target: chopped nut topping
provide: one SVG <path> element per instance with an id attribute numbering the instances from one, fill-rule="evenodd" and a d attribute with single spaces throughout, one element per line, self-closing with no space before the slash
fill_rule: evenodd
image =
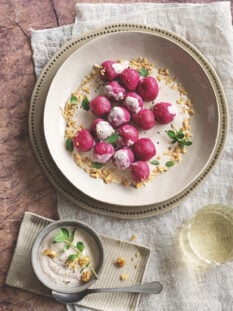
<path id="1" fill-rule="evenodd" d="M 158 168 L 158 172 L 161 173 L 166 171 L 169 169 L 165 166 L 159 166 Z"/>
<path id="2" fill-rule="evenodd" d="M 129 274 L 122 274 L 120 277 L 121 280 L 127 280 L 129 278 Z"/>
<path id="3" fill-rule="evenodd" d="M 124 267 L 126 263 L 126 259 L 122 257 L 119 257 L 116 262 L 116 265 L 119 267 Z"/>
<path id="4" fill-rule="evenodd" d="M 56 251 L 53 251 L 49 249 L 45 249 L 47 250 L 44 250 L 43 254 L 53 259 L 53 257 L 54 259 L 57 255 Z"/>
<path id="5" fill-rule="evenodd" d="M 136 183 L 135 186 L 138 190 L 140 188 L 143 187 L 144 183 L 142 182 L 138 182 L 140 183 Z"/>
<path id="6" fill-rule="evenodd" d="M 91 273 L 88 269 L 88 271 L 84 271 L 81 276 L 81 280 L 84 282 L 88 282 L 90 280 L 91 276 Z"/>
<path id="7" fill-rule="evenodd" d="M 100 70 L 100 75 L 103 76 L 104 76 L 105 72 L 105 69 L 103 68 L 101 69 Z"/>
<path id="8" fill-rule="evenodd" d="M 185 131 L 188 130 L 190 130 L 189 120 L 185 120 L 184 122 L 183 120 L 183 127 Z"/>
<path id="9" fill-rule="evenodd" d="M 191 107 L 188 111 L 189 114 L 191 115 L 195 114 L 195 110 L 192 108 Z"/>
<path id="10" fill-rule="evenodd" d="M 160 68 L 158 71 L 160 75 L 169 76 L 169 74 L 170 74 L 168 69 Z"/>
<path id="11" fill-rule="evenodd" d="M 149 74 L 152 72 L 153 66 L 151 62 L 146 58 L 141 57 L 137 57 L 139 58 L 133 59 L 130 61 L 130 66 L 135 69 L 137 70 L 143 68 L 147 70 Z"/>
<path id="12" fill-rule="evenodd" d="M 79 256 L 78 259 L 78 264 L 83 267 L 84 266 L 85 266 L 90 263 L 90 258 L 88 256 L 82 257 L 84 256 Z"/>
<path id="13" fill-rule="evenodd" d="M 100 69 L 102 67 L 98 64 L 94 64 L 93 68 L 94 67 L 96 69 Z"/>
<path id="14" fill-rule="evenodd" d="M 137 238 L 138 237 L 134 234 L 133 236 L 132 234 L 131 241 L 135 241 Z"/>

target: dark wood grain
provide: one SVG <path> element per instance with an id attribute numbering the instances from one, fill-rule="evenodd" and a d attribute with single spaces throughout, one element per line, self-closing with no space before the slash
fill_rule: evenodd
<path id="1" fill-rule="evenodd" d="M 57 219 L 55 191 L 46 179 L 34 155 L 29 141 L 28 130 L 28 113 L 30 98 L 35 82 L 30 44 L 30 28 L 43 29 L 72 23 L 75 15 L 74 5 L 77 1 L 73 0 L 0 0 L 0 128 L 0 179 L 1 183 L 0 194 L 0 310 L 12 310 L 16 311 L 27 310 L 52 310 L 61 311 L 66 310 L 64 306 L 50 299 L 38 296 L 18 289 L 7 287 L 5 283 L 6 276 L 13 253 L 20 224 L 25 211 L 30 211 L 51 218 Z M 102 2 L 92 0 L 89 2 Z M 118 1 L 105 1 L 109 3 Z"/>

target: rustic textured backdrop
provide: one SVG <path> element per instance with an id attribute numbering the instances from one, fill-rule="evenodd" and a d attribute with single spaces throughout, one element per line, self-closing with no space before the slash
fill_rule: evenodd
<path id="1" fill-rule="evenodd" d="M 75 15 L 74 6 L 77 0 L 0 0 L 0 93 L 1 97 L 0 104 L 0 177 L 1 181 L 0 192 L 0 304 L 0 310 L 65 310 L 64 306 L 53 301 L 18 289 L 10 288 L 5 285 L 5 279 L 16 242 L 17 235 L 24 211 L 30 211 L 48 217 L 57 219 L 55 190 L 51 186 L 45 177 L 33 153 L 28 136 L 28 112 L 30 99 L 35 82 L 30 44 L 30 29 L 44 29 L 72 23 Z M 153 2 L 168 2 L 164 1 L 150 1 Z M 109 2 L 119 2 L 117 1 L 105 1 Z M 183 2 L 181 1 L 169 1 L 173 2 Z M 232 1 L 232 12 L 233 10 L 233 0 Z"/>

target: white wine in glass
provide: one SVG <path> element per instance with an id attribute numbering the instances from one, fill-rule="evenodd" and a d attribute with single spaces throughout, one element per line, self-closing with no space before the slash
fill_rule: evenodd
<path id="1" fill-rule="evenodd" d="M 220 204 L 215 204 L 213 205 L 208 205 L 202 208 L 194 215 L 189 224 L 183 227 L 180 237 L 181 248 L 188 257 L 200 265 L 210 264 L 215 265 L 228 262 L 233 260 L 233 209 L 232 207 Z"/>

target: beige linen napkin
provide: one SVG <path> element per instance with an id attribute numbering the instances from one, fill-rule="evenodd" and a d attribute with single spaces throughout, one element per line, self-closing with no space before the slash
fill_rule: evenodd
<path id="1" fill-rule="evenodd" d="M 15 249 L 12 261 L 7 275 L 6 284 L 12 286 L 24 289 L 31 292 L 48 296 L 51 296 L 50 290 L 44 286 L 36 277 L 33 270 L 31 263 L 31 251 L 33 243 L 38 233 L 45 227 L 52 222 L 52 220 L 42 217 L 36 215 L 31 213 L 25 213 L 23 220 L 21 224 Z"/>
<path id="2" fill-rule="evenodd" d="M 194 212 L 205 204 L 219 202 L 233 204 L 233 193 L 232 189 L 233 179 L 233 133 L 232 122 L 230 122 L 230 132 L 223 157 L 201 188 L 197 191 L 184 203 L 179 207 L 161 216 L 140 220 L 120 220 L 109 217 L 95 215 L 79 208 L 58 195 L 58 211 L 61 218 L 77 218 L 93 225 L 100 233 L 119 236 L 123 239 L 128 239 L 133 233 L 137 233 L 139 242 L 150 246 L 152 250 L 151 260 L 147 270 L 146 281 L 150 281 L 159 276 L 165 288 L 158 298 L 153 296 L 141 297 L 138 311 L 151 311 L 155 310 L 162 311 L 208 311 L 232 311 L 233 301 L 233 263 L 220 266 L 215 269 L 203 271 L 197 270 L 183 261 L 178 241 L 179 232 L 183 224 L 189 220 Z M 107 23 L 120 22 L 144 23 L 148 25 L 164 27 L 177 33 L 187 39 L 199 49 L 215 68 L 223 84 L 229 105 L 230 118 L 232 121 L 233 111 L 232 99 L 233 95 L 233 34 L 230 7 L 230 2 L 221 1 L 209 4 L 158 4 L 152 3 L 108 4 L 76 4 L 77 13 L 76 24 L 49 30 L 33 31 L 32 42 L 36 72 L 39 73 L 50 57 L 65 41 L 81 33 L 103 25 Z M 108 305 L 101 309 L 108 311 L 116 310 Z M 125 307 L 117 310 L 130 310 Z M 68 309 L 73 310 L 74 306 Z"/>
<path id="3" fill-rule="evenodd" d="M 150 253 L 149 248 L 133 243 L 101 235 L 104 246 L 105 261 L 102 272 L 99 279 L 95 282 L 92 288 L 111 287 L 128 286 L 142 283 L 144 274 L 146 269 Z M 10 286 L 21 288 L 31 292 L 51 297 L 51 291 L 42 284 L 35 276 L 31 263 L 31 251 L 34 240 L 40 231 L 54 220 L 49 219 L 27 212 L 24 216 L 20 229 L 15 250 L 7 277 L 6 284 Z M 96 294 L 85 297 L 80 303 L 82 306 L 96 309 L 101 311 L 105 305 L 114 307 L 110 310 L 116 309 L 115 306 L 119 309 L 126 308 L 129 310 L 135 310 L 139 300 L 139 294 L 116 293 L 108 294 Z M 118 257 L 122 257 L 126 259 L 126 265 L 122 268 L 117 268 L 114 263 Z M 120 280 L 120 274 L 129 274 L 129 279 L 125 281 Z"/>

